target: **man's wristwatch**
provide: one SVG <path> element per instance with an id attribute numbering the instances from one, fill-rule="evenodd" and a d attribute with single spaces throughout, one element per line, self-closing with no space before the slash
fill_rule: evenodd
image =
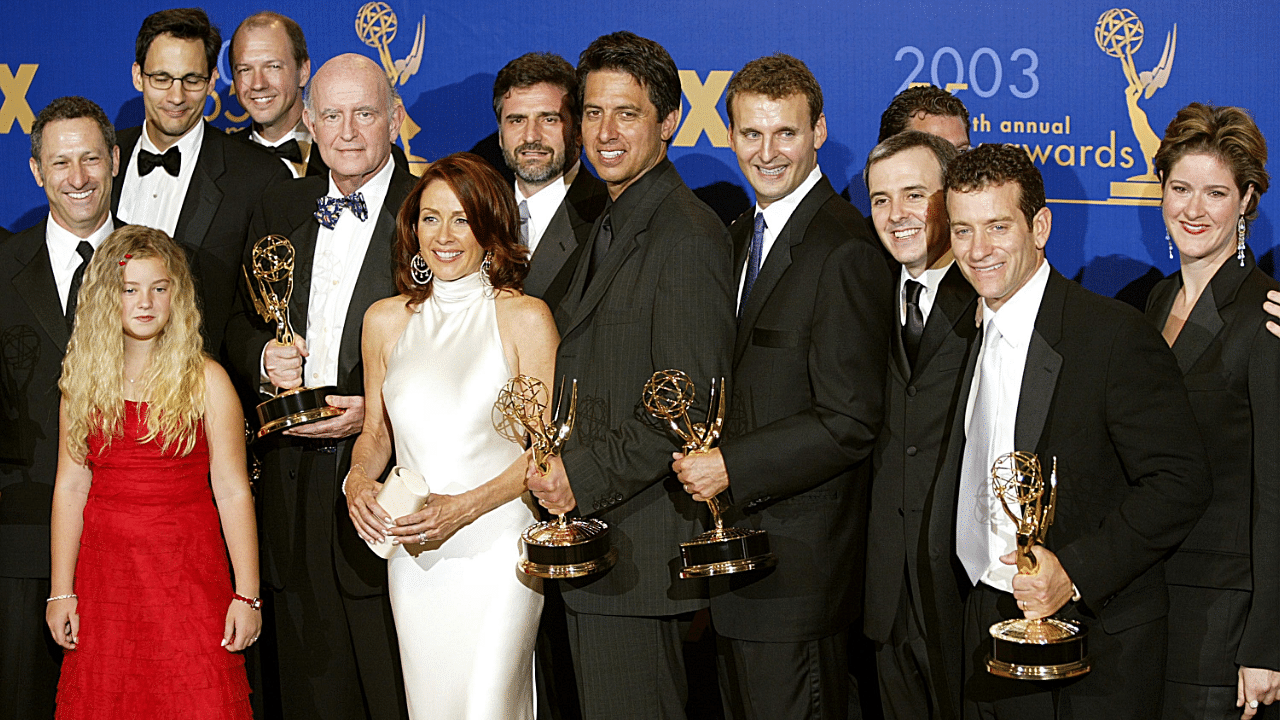
<path id="1" fill-rule="evenodd" d="M 262 606 L 262 601 L 259 597 L 251 598 L 246 597 L 233 592 L 233 599 L 248 604 L 252 609 L 260 611 Z"/>

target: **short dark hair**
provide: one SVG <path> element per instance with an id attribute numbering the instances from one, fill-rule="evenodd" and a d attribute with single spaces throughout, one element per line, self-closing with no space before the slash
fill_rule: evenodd
<path id="1" fill-rule="evenodd" d="M 931 85 L 910 87 L 896 95 L 881 116 L 880 130 L 877 142 L 881 142 L 894 135 L 908 129 L 912 118 L 921 114 L 960 118 L 965 126 L 967 136 L 969 125 L 969 113 L 963 102 L 950 93 Z"/>
<path id="2" fill-rule="evenodd" d="M 305 36 L 299 24 L 287 16 L 271 11 L 262 11 L 245 18 L 234 32 L 228 48 L 228 58 L 231 63 L 235 64 L 235 55 L 236 39 L 242 30 L 252 28 L 263 28 L 268 27 L 277 22 L 281 24 L 289 40 L 292 54 L 295 64 L 299 67 L 309 59 Z"/>
<path id="3" fill-rule="evenodd" d="M 821 88 L 813 74 L 803 62 L 789 55 L 778 53 L 751 61 L 735 74 L 727 86 L 726 105 L 730 127 L 734 123 L 733 102 L 738 93 L 754 93 L 776 100 L 796 94 L 804 94 L 808 105 L 811 127 L 815 126 L 823 111 L 823 97 Z"/>
<path id="4" fill-rule="evenodd" d="M 945 175 L 944 186 L 947 192 L 974 192 L 1012 182 L 1017 183 L 1020 189 L 1019 205 L 1030 227 L 1038 211 L 1046 206 L 1044 186 L 1042 176 L 1024 149 L 1013 144 L 985 144 L 958 155 L 950 164 Z"/>
<path id="5" fill-rule="evenodd" d="M 912 130 L 908 130 L 892 136 L 876 145 L 869 154 L 863 172 L 864 185 L 869 186 L 868 175 L 872 165 L 913 148 L 922 147 L 931 151 L 937 160 L 942 174 L 945 175 L 950 164 L 960 153 L 951 143 L 933 134 Z"/>
<path id="6" fill-rule="evenodd" d="M 409 297 L 408 305 L 420 304 L 430 296 L 432 284 L 420 285 L 412 280 L 411 261 L 419 251 L 417 228 L 422 192 L 433 181 L 440 180 L 446 183 L 458 198 L 474 236 L 482 249 L 493 253 L 487 273 L 492 288 L 520 291 L 528 271 L 527 251 L 519 242 L 519 214 L 512 185 L 503 179 L 490 163 L 470 152 L 459 152 L 439 159 L 428 165 L 398 211 L 394 253 L 394 278 L 398 292 Z"/>
<path id="7" fill-rule="evenodd" d="M 1242 197 L 1250 186 L 1256 188 L 1244 215 L 1251 220 L 1255 217 L 1260 198 L 1269 188 L 1269 176 L 1265 169 L 1267 150 L 1265 139 L 1247 111 L 1238 107 L 1224 106 L 1219 107 L 1193 103 L 1180 110 L 1168 126 L 1153 162 L 1162 184 L 1175 164 L 1187 154 L 1202 153 L 1217 157 L 1231 172 L 1238 190 Z"/>
<path id="8" fill-rule="evenodd" d="M 495 116 L 500 123 L 503 98 L 514 88 L 528 88 L 543 82 L 561 88 L 566 94 L 572 115 L 572 121 L 576 123 L 581 117 L 581 108 L 578 87 L 578 79 L 573 66 L 561 56 L 547 52 L 529 52 L 507 63 L 497 74 L 493 88 L 493 105 Z"/>
<path id="9" fill-rule="evenodd" d="M 41 162 L 43 143 L 43 131 L 46 125 L 54 121 L 87 118 L 92 120 L 98 125 L 109 153 L 117 145 L 114 127 L 102 109 L 93 101 L 77 96 L 67 96 L 58 98 L 49 103 L 36 117 L 31 127 L 31 153 L 38 166 Z"/>
<path id="10" fill-rule="evenodd" d="M 221 48 L 222 39 L 218 28 L 211 23 L 205 11 L 199 8 L 176 8 L 156 12 L 146 17 L 138 33 L 135 48 L 135 60 L 139 67 L 145 70 L 145 60 L 153 41 L 161 35 L 168 35 L 183 40 L 200 40 L 204 45 L 206 64 L 206 73 L 212 75 L 217 66 L 217 58 Z"/>
<path id="11" fill-rule="evenodd" d="M 647 93 L 649 99 L 657 111 L 659 123 L 681 108 L 681 87 L 678 70 L 670 55 L 660 44 L 627 31 L 621 31 L 598 37 L 580 54 L 577 72 L 580 99 L 585 90 L 586 78 L 590 72 L 609 70 L 622 72 L 631 76 Z"/>

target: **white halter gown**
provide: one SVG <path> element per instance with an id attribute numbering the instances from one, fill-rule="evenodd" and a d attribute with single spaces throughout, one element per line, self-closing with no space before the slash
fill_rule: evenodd
<path id="1" fill-rule="evenodd" d="M 543 600 L 540 581 L 518 571 L 519 534 L 536 519 L 528 493 L 478 518 L 441 543 L 401 546 L 389 560 L 389 590 L 402 661 L 410 717 L 414 720 L 508 720 L 533 718 L 533 651 Z M 460 494 L 493 479 L 522 452 L 520 446 L 498 434 L 493 425 L 493 404 L 510 374 L 499 335 L 493 294 L 478 272 L 452 282 L 435 281 L 432 294 L 414 314 L 388 359 L 383 395 L 393 432 L 397 462 L 424 475 L 432 493 Z"/>

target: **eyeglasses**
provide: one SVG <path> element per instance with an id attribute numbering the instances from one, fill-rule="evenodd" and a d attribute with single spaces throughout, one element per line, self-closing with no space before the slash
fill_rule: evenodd
<path id="1" fill-rule="evenodd" d="M 184 90 L 189 91 L 196 91 L 205 90 L 211 77 L 192 73 L 178 79 L 167 73 L 149 73 L 141 71 L 142 75 L 147 78 L 149 85 L 156 90 L 169 90 L 176 80 L 181 82 Z"/>

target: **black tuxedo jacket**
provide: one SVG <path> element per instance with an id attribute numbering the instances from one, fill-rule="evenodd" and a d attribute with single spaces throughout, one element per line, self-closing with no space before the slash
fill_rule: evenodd
<path id="1" fill-rule="evenodd" d="M 1202 519 L 1167 563 L 1168 583 L 1221 591 L 1213 604 L 1178 609 L 1179 618 L 1194 618 L 1181 628 L 1179 644 L 1170 643 L 1169 680 L 1206 685 L 1230 685 L 1236 683 L 1236 665 L 1280 669 L 1280 341 L 1267 332 L 1265 322 L 1270 318 L 1261 307 L 1269 290 L 1280 289 L 1280 285 L 1257 268 L 1251 252 L 1242 268 L 1233 256 L 1222 265 L 1198 300 L 1171 349 L 1184 375 L 1193 413 L 1204 438 L 1213 480 L 1213 499 Z M 1165 279 L 1153 289 L 1146 313 L 1157 328 L 1163 328 L 1182 283 L 1180 272 Z"/>
<path id="2" fill-rule="evenodd" d="M 736 525 L 768 531 L 778 564 L 772 569 L 712 580 L 711 608 L 718 633 L 740 639 L 771 642 L 812 640 L 837 633 L 857 616 L 865 534 L 867 472 L 857 464 L 869 456 L 882 420 L 885 359 L 889 352 L 892 284 L 878 244 L 866 234 L 864 218 L 822 178 L 802 199 L 772 245 L 739 318 L 733 356 L 731 419 L 721 449 L 730 482 L 733 511 L 727 518 Z M 737 277 L 745 265 L 753 233 L 754 206 L 731 225 Z"/>
<path id="3" fill-rule="evenodd" d="M 314 176 L 328 177 L 329 169 L 321 154 L 317 143 L 312 141 L 309 154 L 306 159 L 306 177 Z M 400 146 L 392 143 L 392 159 L 396 167 L 406 173 L 410 172 L 407 159 L 403 150 Z M 252 125 L 230 130 L 226 134 L 247 143 L 259 147 L 251 138 Z M 284 162 L 271 153 L 282 166 Z M 286 166 L 285 171 L 292 175 Z"/>
<path id="4" fill-rule="evenodd" d="M 52 492 L 57 470 L 61 365 L 70 335 L 55 282 L 46 243 L 47 219 L 0 242 L 0 307 L 6 308 L 0 315 L 0 418 L 0 577 L 49 578 L 50 569 L 50 527 Z"/>
<path id="5" fill-rule="evenodd" d="M 1127 685 L 1111 681 L 1117 676 L 1131 676 L 1135 668 L 1115 666 L 1121 652 L 1162 659 L 1165 647 L 1128 648 L 1124 631 L 1164 618 L 1168 608 L 1163 559 L 1187 536 L 1207 506 L 1212 490 L 1201 437 L 1191 418 L 1187 394 L 1172 353 L 1148 321 L 1126 304 L 1093 294 L 1051 269 L 1028 350 L 1015 422 L 1015 448 L 1037 453 L 1047 479 L 1056 456 L 1058 487 L 1056 515 L 1044 545 L 1055 553 L 1081 594 L 1081 603 L 1068 603 L 1063 613 L 1089 627 L 1093 672 L 1062 687 L 1062 691 L 1108 696 Z M 978 352 L 972 352 L 964 370 L 945 462 L 927 505 L 929 597 L 926 619 L 937 626 L 925 628 L 940 656 L 935 662 L 953 677 L 962 677 L 962 585 L 969 582 L 955 555 L 956 504 L 965 433 L 965 410 Z M 1127 707 L 1143 699 L 1114 696 L 1115 707 Z M 1162 688 L 1149 688 L 1157 702 Z"/>
<path id="6" fill-rule="evenodd" d="M 561 584 L 567 606 L 580 613 L 644 616 L 670 615 L 706 607 L 705 582 L 679 579 L 679 544 L 698 533 L 697 518 L 707 512 L 684 491 L 670 470 L 671 456 L 682 444 L 647 414 L 641 403 L 643 389 L 655 370 L 679 369 L 687 373 L 700 390 L 690 417 L 704 418 L 710 378 L 727 376 L 733 333 L 730 241 L 720 219 L 686 187 L 670 160 L 663 160 L 624 192 L 618 201 L 628 208 L 627 217 L 613 216 L 613 243 L 588 285 L 585 278 L 602 220 L 598 220 L 581 254 L 569 288 L 554 317 L 562 337 L 557 356 L 557 376 L 578 380 L 577 426 L 562 457 L 581 514 L 597 515 L 611 526 L 612 542 L 621 553 L 616 565 L 605 573 Z M 606 213 L 614 213 L 619 203 L 612 203 Z"/>
<path id="7" fill-rule="evenodd" d="M 301 566 L 301 550 L 294 547 L 300 500 L 299 488 L 320 481 L 326 485 L 317 489 L 335 510 L 328 518 L 307 518 L 307 522 L 332 524 L 334 565 L 342 588 L 355 595 L 370 595 L 385 589 L 386 562 L 372 553 L 356 534 L 338 487 L 349 463 L 354 436 L 338 443 L 338 453 L 318 455 L 336 466 L 331 481 L 299 473 L 303 443 L 278 433 L 258 441 L 253 448 L 263 464 L 262 482 L 259 487 L 263 579 L 277 589 L 287 585 L 294 565 Z M 377 222 L 347 310 L 339 353 L 338 394 L 364 395 L 360 332 L 365 312 L 376 301 L 396 294 L 393 278 L 392 248 L 395 240 L 396 213 L 416 181 L 412 176 L 395 168 L 383 207 L 365 222 Z M 250 226 L 249 241 L 272 233 L 289 237 L 295 249 L 294 291 L 288 308 L 294 331 L 305 337 L 315 244 L 320 225 L 315 219 L 316 199 L 328 193 L 328 178 L 304 177 L 278 185 L 267 192 Z M 228 325 L 227 348 L 241 395 L 258 394 L 261 353 L 266 343 L 275 337 L 274 327 L 262 322 L 243 290 L 243 282 L 239 310 Z M 257 420 L 250 403 L 245 413 Z"/>
<path id="8" fill-rule="evenodd" d="M 553 314 L 566 293 L 576 267 L 581 248 L 586 245 L 595 222 L 602 212 L 609 197 L 604 184 L 588 171 L 585 165 L 580 167 L 573 183 L 569 186 L 564 200 L 556 211 L 530 260 L 529 272 L 524 282 L 524 293 L 544 300 Z"/>
<path id="9" fill-rule="evenodd" d="M 869 520 L 864 626 L 867 637 L 881 643 L 888 642 L 903 591 L 918 599 L 923 596 L 919 580 L 922 518 L 942 461 L 952 421 L 959 405 L 960 377 L 979 334 L 975 321 L 977 295 L 954 263 L 941 279 L 922 337 L 915 368 L 909 368 L 896 315 L 896 280 L 890 298 L 895 304 L 893 350 L 888 358 L 885 423 L 876 445 Z M 919 617 L 918 627 L 927 627 Z"/>
<path id="10" fill-rule="evenodd" d="M 201 147 L 173 237 L 187 252 L 197 284 L 203 314 L 206 349 L 215 356 L 219 355 L 227 322 L 234 307 L 242 254 L 250 218 L 267 188 L 291 178 L 291 174 L 273 155 L 258 147 L 235 141 L 219 130 L 206 123 Z M 142 130 L 140 126 L 120 131 L 117 136 L 122 163 L 129 163 Z M 118 212 L 125 175 L 123 167 L 112 192 L 112 212 Z"/>

